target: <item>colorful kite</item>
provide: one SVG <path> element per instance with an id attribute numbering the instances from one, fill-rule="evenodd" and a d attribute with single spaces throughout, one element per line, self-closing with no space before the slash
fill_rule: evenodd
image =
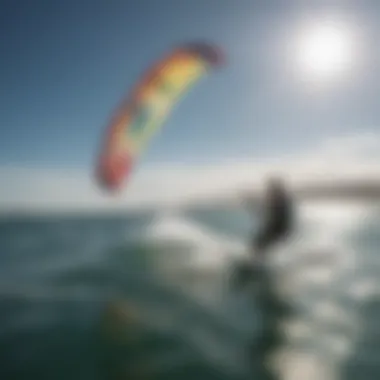
<path id="1" fill-rule="evenodd" d="M 130 175 L 137 158 L 141 155 L 149 140 L 169 115 L 173 107 L 185 92 L 211 69 L 219 65 L 222 60 L 221 53 L 216 47 L 203 43 L 195 43 L 181 46 L 173 51 L 163 59 L 154 65 L 138 83 L 130 95 L 117 111 L 108 128 L 106 138 L 102 148 L 97 168 L 97 178 L 101 185 L 109 191 L 119 190 Z"/>

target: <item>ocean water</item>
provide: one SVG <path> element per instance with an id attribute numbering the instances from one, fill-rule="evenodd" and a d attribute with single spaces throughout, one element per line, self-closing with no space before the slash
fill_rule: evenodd
<path id="1" fill-rule="evenodd" d="M 380 251 L 380 208 L 377 204 L 299 204 L 296 233 L 285 243 L 276 247 L 271 254 L 265 279 L 261 280 L 261 292 L 256 285 L 238 289 L 233 283 L 234 263 L 247 255 L 246 243 L 258 222 L 239 208 L 224 207 L 167 210 L 111 216 L 60 216 L 3 218 L 0 223 L 0 379 L 7 379 L 209 379 L 242 379 L 327 380 L 332 379 L 363 380 L 380 378 Z"/>

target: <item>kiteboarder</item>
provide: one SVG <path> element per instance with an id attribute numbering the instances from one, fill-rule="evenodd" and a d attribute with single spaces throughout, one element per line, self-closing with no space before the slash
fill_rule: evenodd
<path id="1" fill-rule="evenodd" d="M 292 203 L 288 192 L 285 187 L 284 183 L 278 178 L 269 178 L 265 195 L 264 220 L 259 232 L 252 237 L 251 247 L 254 255 L 261 259 L 265 256 L 269 248 L 278 242 L 285 239 L 292 230 L 293 224 L 293 216 Z"/>
<path id="2" fill-rule="evenodd" d="M 292 314 L 293 308 L 291 303 L 278 292 L 278 276 L 272 276 L 271 271 L 266 269 L 266 261 L 270 248 L 286 239 L 293 230 L 293 222 L 294 212 L 291 197 L 283 181 L 279 178 L 272 177 L 267 181 L 263 209 L 264 214 L 261 227 L 258 232 L 252 236 L 251 249 L 255 260 L 250 266 L 250 270 L 245 271 L 242 285 L 252 281 L 256 286 L 256 306 L 262 313 L 262 328 L 258 336 L 256 335 L 248 351 L 248 358 L 250 363 L 265 363 L 272 354 L 282 346 L 286 338 L 282 328 L 283 322 Z M 259 365 L 258 368 L 263 378 L 276 379 L 277 377 L 273 369 L 264 365 Z"/>
<path id="3" fill-rule="evenodd" d="M 293 226 L 293 209 L 291 200 L 283 182 L 278 178 L 273 177 L 268 180 L 265 193 L 265 200 L 263 210 L 263 220 L 258 232 L 253 234 L 251 238 L 250 247 L 251 254 L 253 261 L 249 260 L 245 260 L 235 266 L 235 279 L 240 286 L 257 277 L 259 273 L 265 273 L 261 269 L 265 262 L 269 249 L 275 244 L 285 239 L 292 232 Z"/>

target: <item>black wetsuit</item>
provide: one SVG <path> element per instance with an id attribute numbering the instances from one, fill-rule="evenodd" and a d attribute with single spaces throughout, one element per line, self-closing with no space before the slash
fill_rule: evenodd
<path id="1" fill-rule="evenodd" d="M 253 241 L 252 243 L 254 251 L 259 255 L 263 254 L 269 246 L 286 237 L 292 229 L 292 209 L 290 200 L 285 193 L 286 192 L 276 192 L 276 195 L 272 195 L 267 205 L 266 213 L 267 213 L 266 221 L 256 236 L 253 237 Z"/>

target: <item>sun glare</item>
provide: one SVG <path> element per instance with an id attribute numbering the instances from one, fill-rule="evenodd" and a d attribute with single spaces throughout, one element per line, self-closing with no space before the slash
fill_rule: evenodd
<path id="1" fill-rule="evenodd" d="M 308 30 L 304 30 L 300 39 L 296 53 L 297 65 L 304 73 L 310 79 L 324 80 L 336 78 L 346 72 L 350 67 L 353 59 L 352 38 L 349 34 L 348 31 L 337 25 L 331 24 L 326 24 L 317 26 Z"/>

